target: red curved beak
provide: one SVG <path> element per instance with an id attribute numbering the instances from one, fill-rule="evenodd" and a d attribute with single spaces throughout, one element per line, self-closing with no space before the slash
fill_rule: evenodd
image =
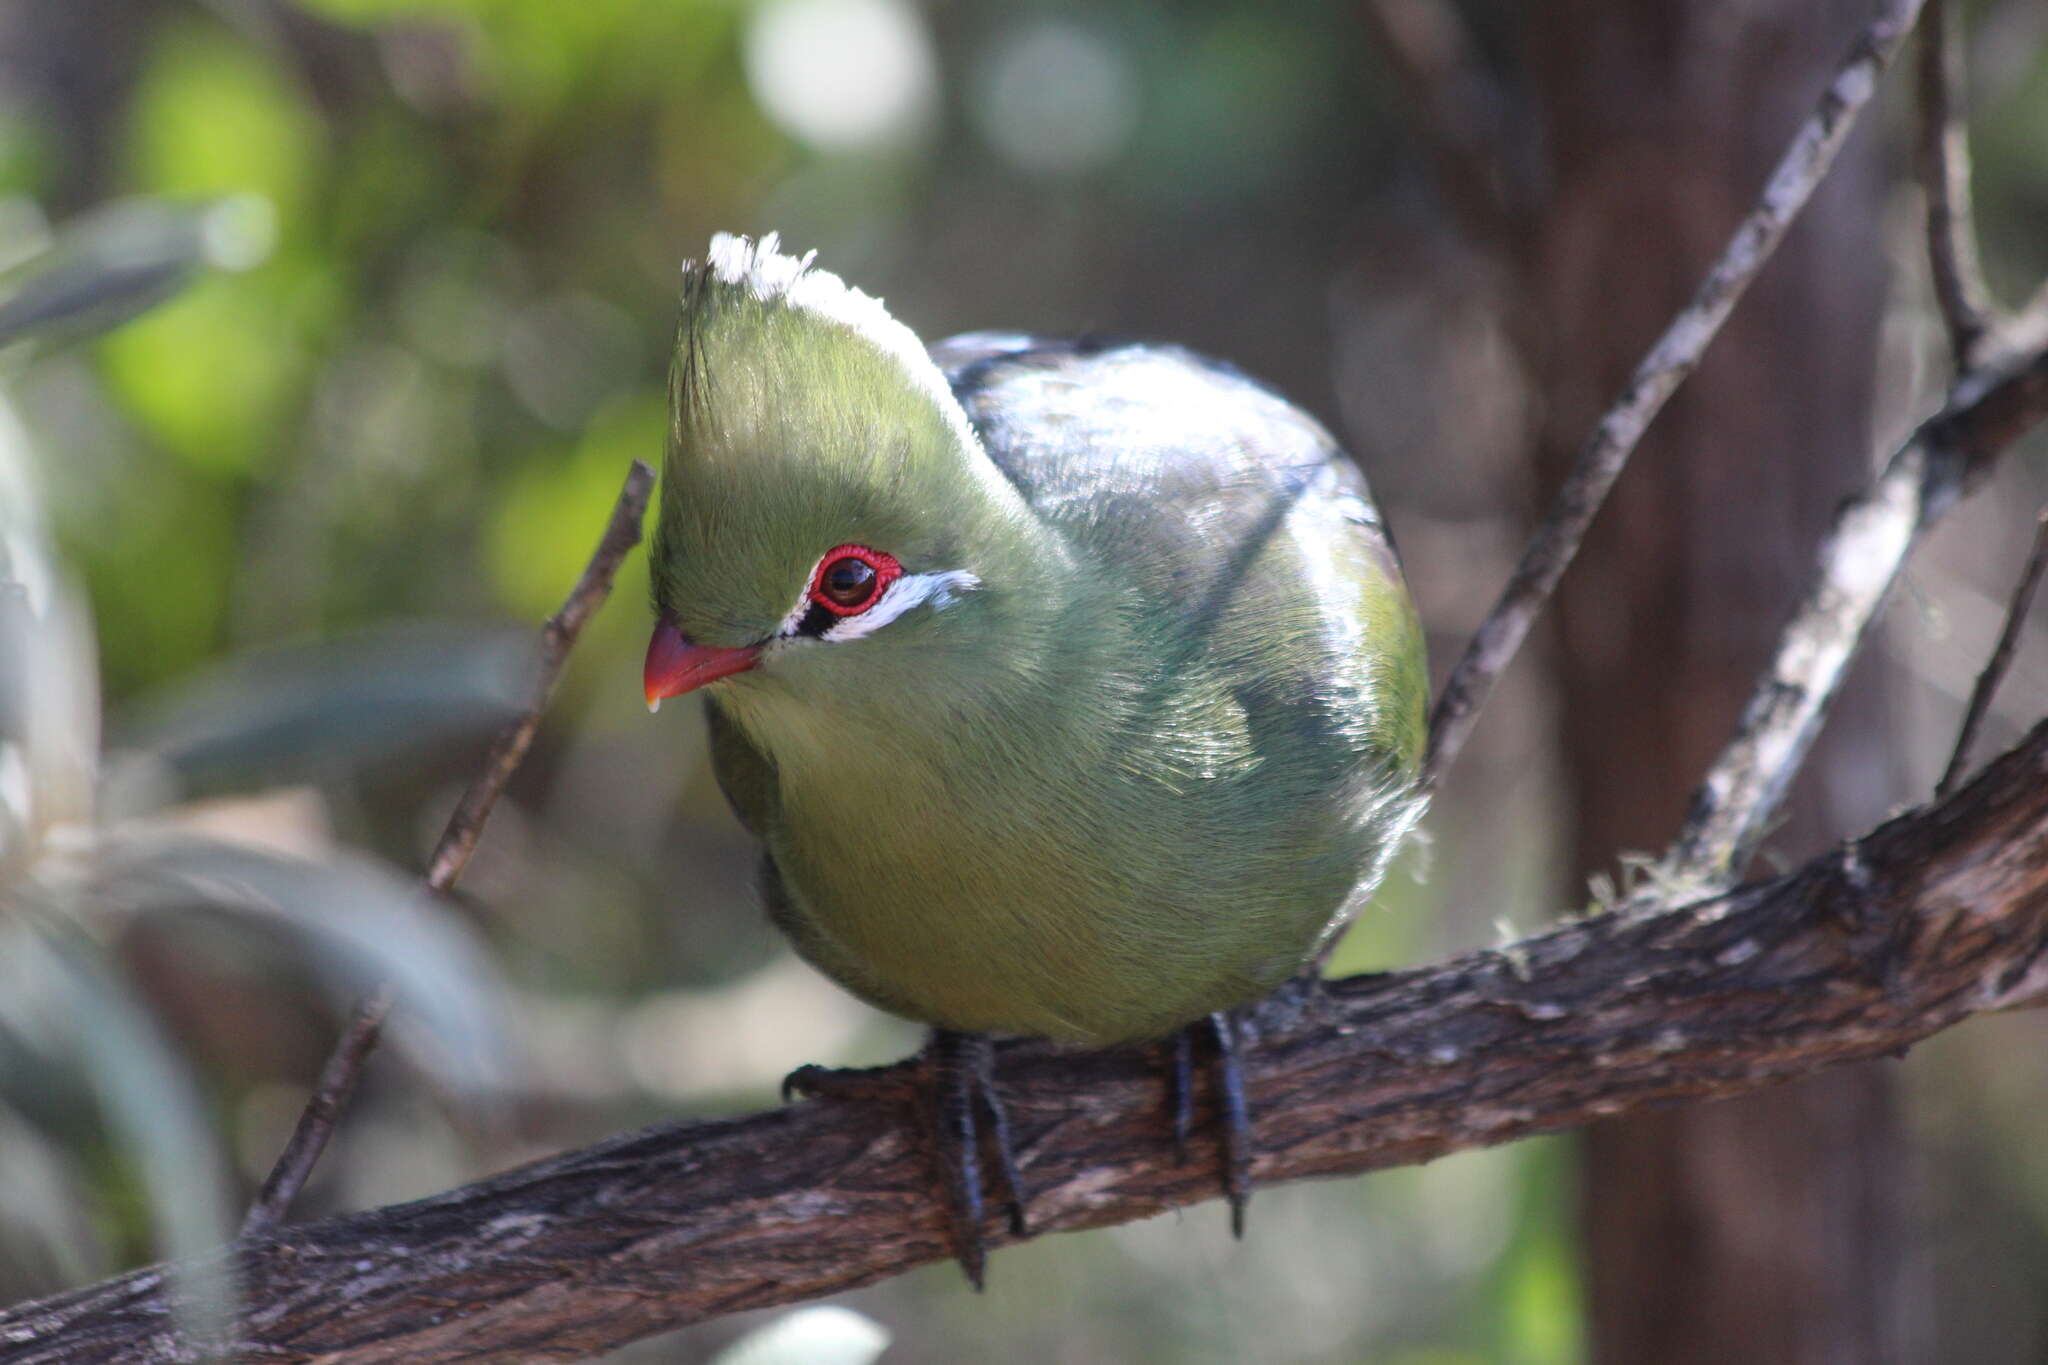
<path id="1" fill-rule="evenodd" d="M 647 651 L 643 673 L 646 698 L 650 711 L 658 711 L 661 700 L 689 692 L 722 678 L 753 668 L 757 660 L 759 647 L 720 648 L 695 644 L 688 640 L 670 618 L 659 619 Z"/>

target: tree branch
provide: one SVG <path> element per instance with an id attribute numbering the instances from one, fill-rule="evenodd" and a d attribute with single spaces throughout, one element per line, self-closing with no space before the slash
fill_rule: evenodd
<path id="1" fill-rule="evenodd" d="M 1488 694 L 1553 592 L 1604 499 L 1655 415 L 1699 362 L 1704 351 L 1827 172 L 1862 108 L 1918 17 L 1923 0 L 1882 0 L 1876 15 L 1837 70 L 1814 112 L 1796 133 L 1751 212 L 1740 223 L 1694 295 L 1638 365 L 1623 392 L 1592 432 L 1501 596 L 1453 670 L 1433 713 L 1422 781 L 1432 787 L 1462 747 Z"/>
<path id="2" fill-rule="evenodd" d="M 1921 31 L 1918 80 L 1921 111 L 1918 168 L 1925 198 L 1929 260 L 1935 297 L 1949 333 L 1953 353 L 1959 368 L 1972 364 L 1981 340 L 1996 326 L 1996 308 L 1980 267 L 1972 206 L 1971 167 L 1964 101 L 1964 36 L 1961 6 L 1948 0 L 1929 0 Z"/>
<path id="3" fill-rule="evenodd" d="M 424 879 L 431 890 L 445 893 L 455 884 L 473 853 L 489 815 L 528 750 L 570 652 L 587 623 L 608 597 L 615 577 L 627 554 L 640 542 L 645 511 L 654 481 L 653 469 L 637 459 L 632 464 L 602 536 L 587 565 L 559 610 L 543 624 L 538 665 L 527 710 L 500 733 L 486 758 L 483 770 L 465 791 L 434 850 Z"/>
<path id="4" fill-rule="evenodd" d="M 2001 632 L 1988 661 L 1974 684 L 1950 759 L 1935 789 L 1937 796 L 1946 796 L 1967 772 L 1979 730 L 2000 685 L 2011 666 L 2034 596 L 2048 567 L 2048 511 L 2043 511 L 2038 517 L 2030 553 L 2009 600 Z"/>
<path id="5" fill-rule="evenodd" d="M 1662 894 L 1675 884 L 1701 895 L 1739 874 L 1774 818 L 1860 645 L 1922 533 L 1980 479 L 1998 453 L 2048 415 L 2048 350 L 2038 350 L 2004 365 L 1965 376 L 1942 411 L 1922 424 L 1892 457 L 1873 487 L 1844 505 L 1820 553 L 1820 572 L 1780 641 L 1778 652 L 1756 686 L 1734 737 L 1703 780 L 1676 841 L 1655 878 Z"/>
<path id="6" fill-rule="evenodd" d="M 368 1057 L 375 1048 L 396 997 L 395 987 L 389 981 L 376 987 L 354 1006 L 349 1022 L 334 1045 L 284 1147 L 247 1210 L 240 1231 L 243 1236 L 259 1235 L 282 1223 L 319 1160 L 346 1111 Z"/>
<path id="7" fill-rule="evenodd" d="M 488 817 L 529 748 L 569 654 L 588 620 L 608 597 L 618 569 L 639 539 L 654 476 L 651 467 L 636 459 L 630 469 L 596 549 L 560 609 L 544 623 L 528 709 L 497 735 L 482 769 L 463 794 L 436 845 L 424 879 L 430 891 L 445 893 L 453 887 L 474 851 Z M 396 997 L 387 983 L 360 1001 L 330 1055 L 286 1145 L 244 1218 L 243 1236 L 259 1234 L 281 1223 L 321 1156 L 349 1102 Z"/>
<path id="8" fill-rule="evenodd" d="M 1335 982 L 1321 999 L 1276 1001 L 1244 1040 L 1260 1142 L 1253 1173 L 1263 1183 L 1408 1164 L 1672 1102 L 1731 1094 L 1856 1058 L 1893 1054 L 1971 1014 L 2028 1003 L 2048 989 L 2048 722 L 1950 799 L 1896 819 L 1789 876 L 1652 916 L 1586 918 L 1501 951 L 1471 953 L 1431 967 Z M 658 1126 L 425 1200 L 284 1229 L 232 1250 L 248 1308 L 232 1350 L 242 1360 L 339 1364 L 570 1360 L 712 1316 L 840 1292 L 951 1255 L 929 1159 L 896 1105 L 814 1101 L 738 1119 Z M 1001 1070 L 1037 1226 L 1059 1232 L 1126 1222 L 1216 1195 L 1214 1142 L 1197 1140 L 1188 1165 L 1173 1161 L 1161 1058 L 1148 1048 L 1073 1055 L 1031 1042 L 1003 1049 Z M 0 1362 L 12 1365 L 151 1365 L 199 1358 L 176 1334 L 160 1267 L 0 1313 Z M 1000 1218 L 990 1219 L 990 1244 L 1011 1240 Z"/>

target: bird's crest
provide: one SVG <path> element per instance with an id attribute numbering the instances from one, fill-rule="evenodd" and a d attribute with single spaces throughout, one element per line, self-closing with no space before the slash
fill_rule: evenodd
<path id="1" fill-rule="evenodd" d="M 704 260 L 686 262 L 674 384 L 677 416 L 694 421 L 708 414 L 709 387 L 699 338 L 709 315 L 742 300 L 770 309 L 790 309 L 851 333 L 892 360 L 916 390 L 940 411 L 966 448 L 979 445 L 944 376 L 913 331 L 889 313 L 882 300 L 845 283 L 839 276 L 815 266 L 816 250 L 796 256 L 780 252 L 779 235 L 770 231 L 758 240 L 723 232 L 714 235 Z"/>

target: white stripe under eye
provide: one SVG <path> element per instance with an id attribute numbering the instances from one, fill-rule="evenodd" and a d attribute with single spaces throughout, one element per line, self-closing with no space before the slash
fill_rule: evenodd
<path id="1" fill-rule="evenodd" d="M 959 594 L 973 589 L 981 583 L 979 577 L 966 569 L 938 573 L 907 575 L 893 582 L 876 604 L 861 614 L 843 617 L 818 637 L 822 640 L 837 643 L 865 636 L 894 620 L 916 606 L 929 602 L 936 610 L 952 605 Z"/>

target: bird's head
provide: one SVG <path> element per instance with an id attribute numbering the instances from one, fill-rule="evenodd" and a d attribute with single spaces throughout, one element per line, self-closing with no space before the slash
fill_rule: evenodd
<path id="1" fill-rule="evenodd" d="M 981 449 L 962 409 L 916 336 L 877 301 L 803 259 L 778 253 L 773 234 L 758 242 L 721 233 L 703 261 L 688 264 L 670 386 L 670 425 L 651 566 L 656 625 L 644 668 L 648 704 L 716 683 L 728 695 L 780 695 L 815 701 L 896 682 L 1000 629 L 1001 604 L 1051 572 L 1059 552 Z"/>

